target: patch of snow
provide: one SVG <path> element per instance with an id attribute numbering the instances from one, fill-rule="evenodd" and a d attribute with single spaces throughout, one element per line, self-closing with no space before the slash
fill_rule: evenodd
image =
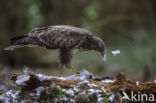
<path id="1" fill-rule="evenodd" d="M 28 68 L 29 67 L 24 66 L 23 69 L 23 74 L 25 75 L 29 75 Z"/>
<path id="2" fill-rule="evenodd" d="M 17 103 L 21 103 L 17 101 L 19 100 L 18 99 L 21 97 L 19 95 L 20 91 L 12 92 L 14 91 L 10 90 L 5 93 L 1 95 L 0 96 L 0 102 L 5 103 L 12 103 L 10 102 Z"/>
<path id="3" fill-rule="evenodd" d="M 75 103 L 75 100 L 74 99 L 70 99 L 70 103 Z"/>
<path id="4" fill-rule="evenodd" d="M 92 73 L 90 73 L 86 70 L 83 70 L 81 71 L 79 76 L 72 75 L 70 76 L 64 77 L 50 76 L 39 73 L 34 75 L 42 82 L 48 79 L 60 79 L 64 81 L 65 80 L 78 80 L 89 79 L 93 79 L 94 78 Z M 28 77 L 30 77 L 27 69 L 23 69 L 23 73 L 25 73 L 23 75 L 19 76 L 18 82 L 22 82 L 23 83 L 22 85 L 27 85 L 24 83 L 23 82 L 27 80 L 30 78 Z M 23 79 L 24 81 L 22 81 Z"/>
<path id="5" fill-rule="evenodd" d="M 97 87 L 97 85 L 96 84 L 92 84 L 88 83 L 87 85 L 90 87 Z"/>
<path id="6" fill-rule="evenodd" d="M 98 95 L 98 94 L 102 92 L 101 90 L 91 89 L 88 90 L 89 94 L 96 94 L 97 97 Z"/>
<path id="7" fill-rule="evenodd" d="M 53 76 L 49 76 L 39 73 L 40 74 L 36 74 L 37 78 L 42 82 L 46 80 L 47 79 L 56 78 Z"/>
<path id="8" fill-rule="evenodd" d="M 66 96 L 63 96 L 61 99 L 62 102 L 65 103 L 63 102 L 75 103 L 75 101 L 73 99 Z"/>
<path id="9" fill-rule="evenodd" d="M 51 87 L 55 87 L 56 86 L 55 82 L 52 82 L 50 86 Z"/>
<path id="10" fill-rule="evenodd" d="M 58 79 L 65 80 L 65 77 L 62 77 L 50 76 L 39 73 L 40 74 L 36 74 L 37 78 L 42 82 L 46 80 L 47 79 Z"/>
<path id="11" fill-rule="evenodd" d="M 38 87 L 34 90 L 36 90 L 36 93 L 29 93 L 29 96 L 35 97 L 36 99 L 40 99 L 41 94 L 45 89 L 45 88 L 41 86 L 39 87 Z"/>
<path id="12" fill-rule="evenodd" d="M 36 93 L 29 93 L 29 96 L 33 96 L 32 97 L 36 96 Z"/>
<path id="13" fill-rule="evenodd" d="M 89 93 L 87 94 L 95 94 L 98 100 L 97 103 L 103 103 L 103 98 L 101 97 L 102 95 L 101 96 L 102 91 L 97 89 L 89 89 L 88 91 Z"/>
<path id="14" fill-rule="evenodd" d="M 87 90 L 89 91 L 89 94 L 94 94 L 94 91 L 96 90 L 92 89 Z"/>
<path id="15" fill-rule="evenodd" d="M 111 52 L 113 53 L 112 54 L 115 56 L 119 54 L 120 54 L 120 50 L 115 50 Z"/>
<path id="16" fill-rule="evenodd" d="M 88 79 L 92 79 L 93 78 L 93 74 L 88 72 L 87 70 L 83 70 L 80 72 L 80 76 L 70 75 L 72 76 L 62 77 L 50 76 L 39 73 L 40 74 L 36 74 L 37 77 L 41 82 L 46 80 L 47 79 L 53 79 L 54 78 L 64 80 L 77 80 Z"/>
<path id="17" fill-rule="evenodd" d="M 114 101 L 115 97 L 116 96 L 112 93 L 107 93 L 108 97 L 109 95 L 109 99 L 112 103 Z"/>
<path id="18" fill-rule="evenodd" d="M 63 96 L 61 100 L 66 101 L 70 100 L 69 99 L 67 96 Z"/>
<path id="19" fill-rule="evenodd" d="M 77 76 L 73 75 L 65 77 L 65 80 L 80 80 L 81 78 Z"/>
<path id="20" fill-rule="evenodd" d="M 26 83 L 24 83 L 30 79 L 30 76 L 28 75 L 19 75 L 21 76 L 17 76 L 17 80 L 15 81 L 17 85 L 22 86 L 26 86 Z"/>
<path id="21" fill-rule="evenodd" d="M 109 83 L 111 83 L 115 81 L 116 80 L 106 79 L 104 80 L 102 80 L 102 82 Z"/>
<path id="22" fill-rule="evenodd" d="M 84 84 L 88 84 L 90 82 L 86 80 L 84 80 L 80 82 L 79 81 L 78 85 Z"/>
<path id="23" fill-rule="evenodd" d="M 72 75 L 70 76 L 64 77 L 65 80 L 76 80 L 89 79 L 93 79 L 94 78 L 92 73 L 90 73 L 86 70 L 82 70 L 79 75 L 79 76 Z"/>
<path id="24" fill-rule="evenodd" d="M 139 86 L 139 81 L 136 81 L 136 86 Z"/>
<path id="25" fill-rule="evenodd" d="M 63 92 L 67 91 L 65 90 L 67 89 L 62 89 Z"/>
<path id="26" fill-rule="evenodd" d="M 104 54 L 103 58 L 102 58 L 104 62 L 107 61 L 107 54 Z"/>
<path id="27" fill-rule="evenodd" d="M 58 101 L 57 97 L 54 103 L 57 103 Z"/>
<path id="28" fill-rule="evenodd" d="M 103 103 L 103 98 L 102 97 L 98 97 L 98 103 Z"/>
<path id="29" fill-rule="evenodd" d="M 86 93 L 86 91 L 84 90 L 82 91 L 77 95 L 85 95 Z"/>
<path id="30" fill-rule="evenodd" d="M 66 77 L 52 77 L 54 78 L 64 80 L 62 81 L 66 80 Z"/>
<path id="31" fill-rule="evenodd" d="M 103 95 L 99 94 L 98 93 L 98 97 L 101 97 Z M 102 91 L 98 92 L 101 93 L 101 92 Z"/>
<path id="32" fill-rule="evenodd" d="M 92 73 L 90 73 L 86 70 L 82 70 L 80 73 L 80 78 L 83 79 L 93 79 L 94 78 Z"/>
<path id="33" fill-rule="evenodd" d="M 71 88 L 65 91 L 65 92 L 67 95 L 74 96 L 74 92 Z"/>
<path id="34" fill-rule="evenodd" d="M 73 90 L 77 92 L 81 91 L 76 87 L 74 87 Z"/>
<path id="35" fill-rule="evenodd" d="M 78 85 L 86 84 L 90 87 L 97 87 L 97 85 L 89 82 L 90 81 L 84 80 L 80 82 L 79 81 Z"/>
<path id="36" fill-rule="evenodd" d="M 45 88 L 41 86 L 37 88 L 36 89 L 36 95 L 38 99 L 40 98 L 41 94 L 45 89 Z"/>
<path id="37" fill-rule="evenodd" d="M 61 89 L 61 87 L 59 86 L 56 87 L 59 89 Z"/>

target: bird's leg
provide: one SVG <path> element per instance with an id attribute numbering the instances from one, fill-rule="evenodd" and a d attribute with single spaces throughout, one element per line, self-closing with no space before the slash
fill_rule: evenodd
<path id="1" fill-rule="evenodd" d="M 71 67 L 70 69 L 73 74 L 76 74 L 75 70 Z"/>
<path id="2" fill-rule="evenodd" d="M 76 76 L 78 76 L 79 73 L 75 71 L 73 67 L 68 68 L 70 69 L 72 73 Z"/>

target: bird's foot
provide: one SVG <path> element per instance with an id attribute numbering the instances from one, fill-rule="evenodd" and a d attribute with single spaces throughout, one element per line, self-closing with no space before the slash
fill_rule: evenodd
<path id="1" fill-rule="evenodd" d="M 76 76 L 79 76 L 79 72 L 77 72 L 71 67 L 70 69 L 72 73 Z"/>

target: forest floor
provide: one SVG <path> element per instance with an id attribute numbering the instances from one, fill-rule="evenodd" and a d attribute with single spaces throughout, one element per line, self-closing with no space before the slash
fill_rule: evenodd
<path id="1" fill-rule="evenodd" d="M 147 103 L 153 102 L 154 103 L 156 99 L 156 83 L 155 81 L 151 82 L 145 82 L 145 83 L 137 81 L 134 81 L 127 79 L 125 74 L 123 73 L 119 73 L 114 77 L 105 77 L 99 78 L 96 77 L 91 73 L 85 70 L 83 70 L 78 74 L 71 75 L 67 76 L 57 77 L 59 76 L 50 76 L 39 73 L 35 73 L 29 72 L 29 68 L 25 67 L 24 66 L 23 73 L 16 73 L 12 74 L 12 73 L 5 75 L 1 75 L 0 80 L 0 103 L 128 103 L 131 101 L 138 101 L 138 103 L 142 102 Z M 132 93 L 139 96 L 135 97 L 137 98 L 132 98 L 131 95 Z M 147 93 L 147 97 L 141 98 L 143 93 L 145 96 Z M 9 79 L 9 75 L 13 75 L 10 77 Z"/>

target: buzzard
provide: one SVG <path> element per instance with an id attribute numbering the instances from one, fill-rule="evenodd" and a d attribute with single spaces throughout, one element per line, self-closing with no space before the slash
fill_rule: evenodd
<path id="1" fill-rule="evenodd" d="M 60 52 L 60 64 L 65 67 L 68 68 L 72 69 L 71 65 L 71 61 L 74 49 L 75 50 L 82 51 L 86 51 L 93 50 L 97 51 L 101 53 L 102 57 L 104 56 L 105 48 L 105 46 L 103 40 L 98 37 L 97 37 L 90 32 L 88 30 L 76 27 L 65 25 L 54 25 L 56 26 L 52 26 L 37 28 L 33 29 L 31 32 L 26 35 L 13 38 L 9 41 L 11 41 L 11 46 L 4 49 L 5 50 L 14 50 L 14 49 L 32 45 L 35 46 L 42 46 L 52 50 L 54 49 L 58 49 Z"/>

